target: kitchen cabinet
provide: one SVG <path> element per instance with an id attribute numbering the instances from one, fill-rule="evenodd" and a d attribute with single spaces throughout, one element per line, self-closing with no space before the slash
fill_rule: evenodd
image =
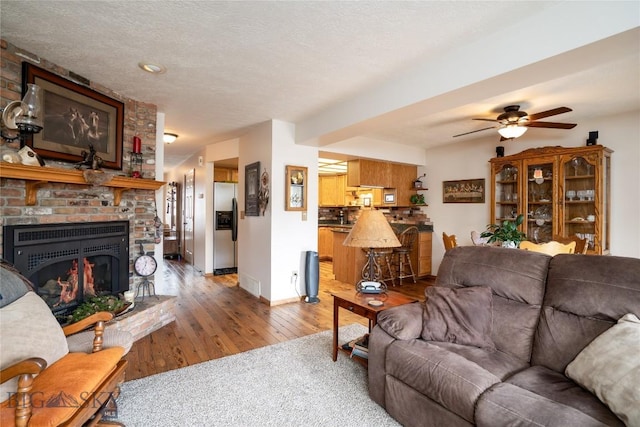
<path id="1" fill-rule="evenodd" d="M 318 255 L 319 261 L 333 260 L 333 232 L 331 227 L 318 227 Z"/>
<path id="2" fill-rule="evenodd" d="M 415 166 L 399 164 L 392 164 L 392 176 L 391 187 L 396 189 L 396 206 L 409 206 L 413 204 L 410 202 L 411 196 L 415 194 L 415 190 L 413 187 L 413 183 L 416 179 L 417 175 L 417 167 Z"/>
<path id="3" fill-rule="evenodd" d="M 610 250 L 610 196 L 611 150 L 600 145 L 579 147 L 548 147 L 526 150 L 520 153 L 509 156 L 491 159 L 491 217 L 495 223 L 514 218 L 521 213 L 527 218 L 521 229 L 530 241 L 541 243 L 553 240 L 554 235 L 565 237 L 576 235 L 589 241 L 589 254 L 608 254 Z"/>
<path id="4" fill-rule="evenodd" d="M 214 167 L 214 182 L 231 182 L 238 183 L 238 170 L 236 169 L 222 168 L 218 167 Z"/>
<path id="5" fill-rule="evenodd" d="M 418 277 L 422 277 L 431 275 L 432 255 L 432 232 L 420 232 L 416 248 L 416 263 L 417 269 L 415 270 Z"/>
<path id="6" fill-rule="evenodd" d="M 341 175 L 323 175 L 319 176 L 319 206 L 345 206 L 346 184 L 347 179 L 345 174 Z"/>
<path id="7" fill-rule="evenodd" d="M 354 187 L 371 187 L 392 188 L 392 164 L 388 162 L 361 159 L 357 160 L 348 161 L 347 166 L 347 186 Z"/>

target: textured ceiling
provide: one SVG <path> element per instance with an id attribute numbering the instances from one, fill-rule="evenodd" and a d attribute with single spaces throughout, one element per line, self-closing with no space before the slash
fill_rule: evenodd
<path id="1" fill-rule="evenodd" d="M 0 33 L 3 39 L 128 97 L 155 104 L 166 114 L 166 130 L 181 135 L 165 152 L 165 166 L 173 167 L 201 146 L 243 134 L 250 126 L 273 118 L 296 123 L 382 83 L 427 60 L 433 60 L 462 44 L 496 33 L 507 22 L 512 25 L 558 2 L 368 1 L 256 1 L 1 1 Z M 638 85 L 638 50 L 620 62 L 602 65 L 603 69 L 590 69 L 563 79 L 481 98 L 477 102 L 434 110 L 428 115 L 372 132 L 367 136 L 412 145 L 433 145 L 456 142 L 451 135 L 479 128 L 470 118 L 498 114 L 495 108 L 520 99 L 524 109 L 532 113 L 559 106 L 594 108 L 593 99 L 603 100 L 596 108 L 617 111 L 639 107 L 638 94 L 628 93 Z M 137 68 L 140 61 L 159 63 L 168 68 L 166 74 L 150 75 Z M 577 120 L 570 112 L 562 121 Z M 598 78 L 598 85 L 588 84 Z"/>

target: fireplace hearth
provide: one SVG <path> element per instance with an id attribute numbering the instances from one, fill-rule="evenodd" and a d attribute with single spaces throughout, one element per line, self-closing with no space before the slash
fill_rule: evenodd
<path id="1" fill-rule="evenodd" d="M 36 291 L 57 317 L 61 318 L 69 314 L 79 305 L 91 296 L 114 295 L 127 291 L 129 287 L 129 221 L 111 221 L 109 222 L 74 223 L 4 226 L 3 232 L 4 240 L 3 245 L 4 257 L 32 282 Z"/>

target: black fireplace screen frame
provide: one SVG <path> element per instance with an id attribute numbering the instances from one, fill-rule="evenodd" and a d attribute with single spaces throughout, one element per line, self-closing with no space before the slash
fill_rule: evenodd
<path id="1" fill-rule="evenodd" d="M 90 295 L 84 295 L 86 273 L 94 280 L 92 260 L 101 260 L 96 268 L 101 269 L 97 285 L 104 282 L 108 285 L 109 290 L 99 286 L 102 295 L 106 293 L 116 295 L 129 289 L 129 221 L 110 221 L 105 222 L 15 225 L 7 225 L 3 227 L 3 251 L 5 259 L 10 262 L 27 278 L 31 281 L 39 294 L 48 304 L 55 315 L 69 314 Z M 55 281 L 57 277 L 51 277 L 52 271 L 59 270 L 54 274 L 60 277 L 60 268 L 74 268 L 78 281 L 77 292 L 71 300 L 63 302 L 58 288 L 59 303 L 51 304 L 57 295 L 46 295 L 45 281 Z M 110 277 L 104 277 L 106 271 Z"/>

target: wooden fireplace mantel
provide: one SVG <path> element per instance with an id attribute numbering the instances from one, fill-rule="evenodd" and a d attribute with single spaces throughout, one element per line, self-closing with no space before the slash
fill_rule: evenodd
<path id="1" fill-rule="evenodd" d="M 5 178 L 25 180 L 25 205 L 32 206 L 36 204 L 37 200 L 37 190 L 42 186 L 49 183 L 60 183 L 82 185 L 93 185 L 85 180 L 83 171 L 77 170 L 35 166 L 7 163 L 0 163 L 0 178 Z M 111 180 L 97 185 L 114 188 L 114 205 L 119 206 L 123 192 L 134 189 L 138 189 L 157 190 L 165 184 L 165 182 L 147 179 L 123 177 L 124 176 L 112 176 Z"/>

